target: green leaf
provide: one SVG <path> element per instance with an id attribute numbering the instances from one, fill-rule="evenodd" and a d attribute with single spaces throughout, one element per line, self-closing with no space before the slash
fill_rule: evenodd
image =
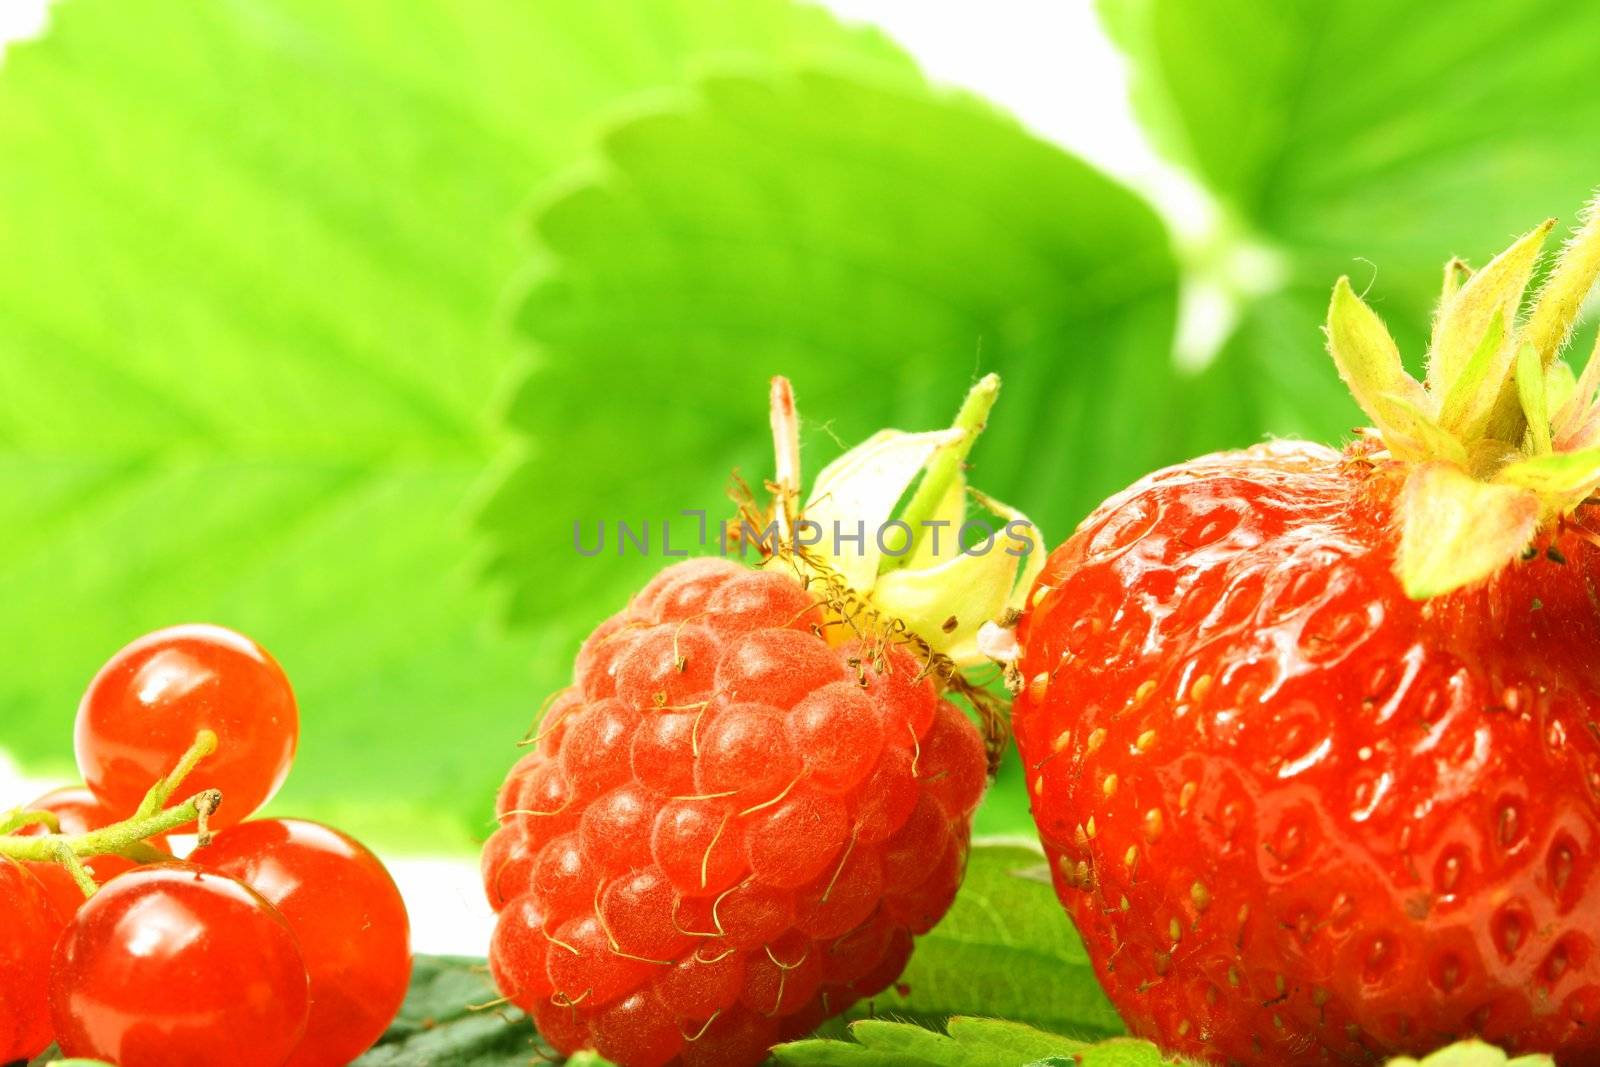
<path id="1" fill-rule="evenodd" d="M 1230 226 L 1275 250 L 1283 260 L 1283 287 L 1267 296 L 1268 313 L 1246 304 L 1235 337 L 1219 355 L 1225 376 L 1241 380 L 1270 376 L 1296 381 L 1300 387 L 1242 414 L 1227 443 L 1242 444 L 1268 430 L 1331 438 L 1345 433 L 1358 416 L 1319 349 L 1314 330 L 1329 285 L 1350 273 L 1378 306 L 1401 351 L 1416 359 L 1424 349 L 1441 264 L 1453 251 L 1482 267 L 1508 236 L 1551 214 L 1569 219 L 1596 181 L 1591 145 L 1600 126 L 1600 96 L 1594 93 L 1590 42 L 1600 35 L 1600 6 L 1589 4 L 1505 4 L 1495 0 L 1448 0 L 1404 9 L 1356 0 L 1101 0 L 1101 12 L 1134 62 L 1136 109 L 1161 146 L 1217 195 Z M 1475 346 L 1483 332 L 1481 323 L 1466 341 Z M 1278 419 L 1261 426 L 1253 414 Z"/>
<path id="2" fill-rule="evenodd" d="M 812 1039 L 778 1046 L 772 1051 L 777 1062 L 798 1067 L 1064 1067 L 1156 1067 L 1189 1062 L 1166 1058 L 1150 1042 L 1128 1038 L 1116 1038 L 1092 1044 L 993 1019 L 958 1017 L 949 1019 L 947 1034 L 909 1023 L 868 1020 L 852 1023 L 848 1031 L 855 1041 Z"/>
<path id="3" fill-rule="evenodd" d="M 907 1022 L 866 1019 L 849 1024 L 850 1040 L 810 1039 L 777 1046 L 772 1059 L 792 1067 L 1164 1067 L 1189 1061 L 1164 1058 L 1150 1042 L 1124 1037 L 1087 1041 L 996 1018 L 958 1015 L 937 1020 L 938 1030 Z M 514 1008 L 500 1003 L 484 962 L 476 959 L 417 956 L 410 991 L 398 1018 L 376 1047 L 354 1063 L 355 1067 L 523 1067 L 530 1062 L 559 1062 L 553 1051 L 539 1041 L 528 1019 Z M 1550 1058 L 1536 1055 L 1510 1059 L 1479 1042 L 1464 1042 L 1426 1057 L 1420 1067 L 1550 1067 Z M 573 1067 L 606 1067 L 606 1061 L 593 1053 L 581 1053 L 567 1061 Z M 85 1061 L 61 1061 L 55 1049 L 35 1062 L 63 1067 Z M 1417 1060 L 1390 1060 L 1391 1067 L 1418 1067 Z"/>
<path id="4" fill-rule="evenodd" d="M 399 1015 L 377 1046 L 355 1061 L 354 1067 L 526 1067 L 527 1063 L 556 1059 L 554 1052 L 539 1040 L 529 1020 L 516 1008 L 502 1004 L 483 960 L 420 956 L 415 959 L 410 990 Z"/>
<path id="5" fill-rule="evenodd" d="M 1181 390 L 1182 397 L 1163 420 L 1180 451 L 1189 456 L 1254 444 L 1270 436 L 1291 436 L 1327 441 L 1365 424 L 1363 413 L 1352 403 L 1319 339 L 1328 306 L 1326 288 L 1273 293 L 1243 308 L 1240 323 L 1214 359 L 1190 377 Z M 1326 402 L 1320 405 L 1305 403 L 1306 397 L 1320 397 Z M 1208 413 L 1206 417 L 1190 419 L 1189 414 L 1196 411 Z"/>
<path id="6" fill-rule="evenodd" d="M 1044 1060 L 1069 1053 L 1080 1042 L 1018 1023 L 1001 1019 L 955 1016 L 949 1019 L 944 1029 L 956 1041 L 982 1047 L 1022 1059 Z"/>
<path id="7" fill-rule="evenodd" d="M 1106 494 L 1175 455 L 1158 426 L 1176 385 L 1169 358 L 1176 285 L 1165 233 L 1150 210 L 1125 190 L 972 101 L 929 90 L 889 90 L 808 69 L 792 75 L 715 77 L 703 82 L 694 101 L 635 117 L 613 129 L 588 180 L 548 200 L 534 222 L 542 248 L 517 322 L 534 349 L 532 369 L 508 414 L 527 452 L 509 471 L 483 518 L 519 617 L 536 617 L 550 603 L 576 599 L 616 606 L 644 574 L 662 565 L 659 524 L 670 519 L 675 547 L 689 543 L 698 527 L 679 510 L 701 506 L 724 516 L 723 485 L 732 466 L 755 485 L 771 471 L 765 409 L 767 377 L 781 371 L 795 382 L 810 470 L 884 426 L 916 431 L 946 426 L 969 380 L 992 368 L 1006 388 L 973 454 L 972 485 L 1030 515 L 1052 539 L 1061 536 Z M 652 523 L 652 558 L 619 560 L 609 533 L 603 558 L 576 559 L 571 544 L 575 518 L 592 534 L 596 520 Z"/>
<path id="8" fill-rule="evenodd" d="M 1034 874 L 1044 858 L 1036 846 L 982 841 L 974 844 L 965 881 L 952 909 L 934 930 L 921 938 L 898 988 L 856 1008 L 858 1013 L 890 1014 L 944 1024 L 951 1015 L 977 1014 L 993 1018 L 948 1020 L 949 1039 L 916 1026 L 916 1039 L 939 1049 L 951 1041 L 990 1048 L 1005 1055 L 1005 1067 L 1045 1059 L 1059 1050 L 1079 1048 L 1076 1038 L 1099 1038 L 1119 1032 L 1121 1025 L 1097 985 L 1083 948 L 1048 884 Z M 405 1067 L 426 1064 L 494 1065 L 526 1062 L 535 1055 L 531 1024 L 518 1010 L 502 1004 L 481 960 L 418 957 L 406 1006 L 379 1046 L 358 1062 L 361 1067 Z M 897 1030 L 882 1031 L 882 1023 L 863 1019 L 856 1033 L 869 1045 L 880 1037 L 899 1049 Z M 856 1056 L 825 1042 L 818 1056 Z M 862 1063 L 856 1059 L 798 1061 L 788 1057 L 787 1062 Z"/>
<path id="9" fill-rule="evenodd" d="M 1004 1018 L 1072 1036 L 1103 1036 L 1121 1032 L 1121 1023 L 1100 988 L 1084 949 L 1051 886 L 1032 875 L 1044 858 L 1035 844 L 985 841 L 974 843 L 963 887 L 949 913 L 931 932 L 918 940 L 911 962 L 899 983 L 871 1002 L 874 1014 L 908 1015 L 937 1021 L 960 1013 Z"/>
<path id="10" fill-rule="evenodd" d="M 0 83 L 0 524 L 8 533 L 0 571 L 0 644 L 26 650 L 0 676 L 0 711 L 7 749 L 43 771 L 70 774 L 70 718 L 79 693 L 106 656 L 143 630 L 203 618 L 250 632 L 283 659 L 305 712 L 301 758 L 279 806 L 336 820 L 360 836 L 443 849 L 483 836 L 494 786 L 541 696 L 566 674 L 578 638 L 606 609 L 589 601 L 545 601 L 534 633 L 508 637 L 495 625 L 496 601 L 480 587 L 468 520 L 472 495 L 499 443 L 488 413 L 511 359 L 496 325 L 503 293 L 523 254 L 515 225 L 531 189 L 579 156 L 598 115 L 641 92 L 683 83 L 707 58 L 829 62 L 893 82 L 913 80 L 908 63 L 873 34 L 843 29 L 820 9 L 779 0 L 650 0 L 603 18 L 587 0 L 413 0 L 400 18 L 385 0 L 172 3 L 167 0 L 62 0 L 44 41 L 8 47 Z"/>

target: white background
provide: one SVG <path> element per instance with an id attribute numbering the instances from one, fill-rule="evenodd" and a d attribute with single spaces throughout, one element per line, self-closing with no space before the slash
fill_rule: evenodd
<path id="1" fill-rule="evenodd" d="M 1038 135 L 1061 144 L 1146 195 L 1167 218 L 1180 241 L 1201 239 L 1216 217 L 1203 192 L 1157 156 L 1134 121 L 1127 100 L 1127 72 L 1120 55 L 1106 38 L 1086 0 L 830 0 L 825 5 L 849 19 L 877 23 L 916 57 L 933 80 L 975 91 L 1008 109 Z M 419 952 L 483 955 L 493 918 L 483 898 L 475 862 L 459 858 L 385 856 L 407 899 L 414 926 L 414 945 Z M 1187 293 L 1181 348 L 1202 355 L 1226 326 L 1227 310 L 1193 287 Z M 40 33 L 45 26 L 47 0 L 0 0 L 0 43 Z M 0 808 L 22 803 L 60 783 L 25 779 L 0 748 Z"/>

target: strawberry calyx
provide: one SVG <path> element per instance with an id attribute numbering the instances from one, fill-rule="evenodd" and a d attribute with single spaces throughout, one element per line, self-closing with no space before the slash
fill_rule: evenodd
<path id="1" fill-rule="evenodd" d="M 1380 319 L 1342 276 L 1334 287 L 1326 329 L 1330 352 L 1341 376 L 1373 426 L 1361 431 L 1369 460 L 1403 480 L 1395 509 L 1398 528 L 1397 574 L 1408 596 L 1426 600 L 1485 579 L 1516 559 L 1540 532 L 1570 515 L 1600 487 L 1600 344 L 1577 377 L 1560 358 L 1586 295 L 1600 274 L 1600 202 L 1597 198 L 1583 213 L 1581 226 L 1530 303 L 1527 290 L 1543 246 L 1556 221 L 1548 219 L 1475 272 L 1457 258 L 1447 262 L 1422 382 L 1405 371 L 1397 346 Z"/>

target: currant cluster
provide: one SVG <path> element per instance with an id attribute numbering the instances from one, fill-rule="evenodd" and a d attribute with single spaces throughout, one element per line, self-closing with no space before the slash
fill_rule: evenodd
<path id="1" fill-rule="evenodd" d="M 375 1041 L 398 1011 L 410 974 L 409 922 L 397 889 L 377 857 L 346 835 L 317 823 L 286 819 L 245 820 L 269 800 L 287 775 L 298 740 L 298 711 L 288 680 L 272 656 L 243 636 L 216 626 L 182 626 L 151 633 L 119 651 L 93 679 L 77 712 L 74 749 L 86 786 L 57 790 L 0 818 L 0 1063 L 33 1057 L 55 1040 L 67 1056 L 95 1058 L 124 1067 L 224 1063 L 237 1067 L 337 1067 L 355 1058 Z M 199 845 L 182 862 L 171 853 L 168 835 L 198 834 Z M 180 785 L 192 795 L 168 806 Z"/>
<path id="2" fill-rule="evenodd" d="M 542 735 L 506 778 L 497 805 L 502 824 L 484 850 L 486 893 L 500 914 L 489 960 L 501 992 L 531 1015 L 544 1038 L 563 1054 L 589 1047 L 625 1067 L 756 1065 L 775 1041 L 794 1037 L 895 982 L 911 954 L 913 936 L 928 931 L 950 906 L 964 873 L 972 815 L 986 785 L 987 764 L 982 737 L 965 715 L 941 697 L 923 662 L 905 646 L 880 638 L 830 643 L 822 605 L 791 575 L 709 558 L 670 566 L 588 639 L 577 659 L 576 684 L 557 695 L 542 719 Z"/>

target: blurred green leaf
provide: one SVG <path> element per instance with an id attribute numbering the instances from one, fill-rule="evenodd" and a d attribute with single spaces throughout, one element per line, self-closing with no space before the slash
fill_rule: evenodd
<path id="1" fill-rule="evenodd" d="M 733 512 L 724 494 L 731 468 L 758 489 L 771 470 L 766 381 L 781 372 L 796 383 L 810 471 L 880 427 L 927 429 L 947 425 L 970 379 L 992 368 L 1006 378 L 1001 400 L 975 453 L 972 484 L 1026 511 L 1052 537 L 1061 537 L 1100 499 L 1153 466 L 1178 457 L 1156 414 L 1176 402 L 1169 356 L 1176 284 L 1165 232 L 1145 205 L 1112 182 L 972 101 L 933 91 L 891 90 L 814 70 L 789 75 L 707 77 L 695 99 L 639 115 L 610 132 L 601 158 L 575 181 L 559 185 L 535 217 L 539 248 L 518 322 L 533 348 L 531 369 L 507 416 L 523 439 L 483 517 L 516 617 L 533 621 L 574 602 L 609 613 L 666 561 L 664 547 L 702 553 L 701 533 Z M 1010 760 L 978 819 L 985 832 L 1031 830 L 1018 768 Z M 620 523 L 648 532 L 648 555 L 622 550 Z M 575 551 L 575 522 L 587 551 L 603 546 L 593 559 Z"/>
<path id="2" fill-rule="evenodd" d="M 702 62 L 794 60 L 870 69 L 875 78 L 913 82 L 910 64 L 873 34 L 841 28 L 819 9 L 778 0 L 545 1 L 416 0 L 399 13 L 386 0 L 275 0 L 176 4 L 161 0 L 62 0 L 45 40 L 10 48 L 0 79 L 0 518 L 8 549 L 0 561 L 0 642 L 14 652 L 0 681 L 0 743 L 36 768 L 70 774 L 70 723 L 79 692 L 105 657 L 142 630 L 202 618 L 248 631 L 280 655 L 301 694 L 305 724 L 301 761 L 279 805 L 332 817 L 359 834 L 444 848 L 482 833 L 492 792 L 544 687 L 568 668 L 574 635 L 555 628 L 509 638 L 496 628 L 493 600 L 478 587 L 467 520 L 469 494 L 498 445 L 488 413 L 508 356 L 495 327 L 502 294 L 522 253 L 514 222 L 530 190 L 581 153 L 597 115 L 641 91 L 680 83 Z M 537 621 L 588 626 L 603 612 L 597 604 L 549 602 Z"/>
<path id="3" fill-rule="evenodd" d="M 965 880 L 952 908 L 932 931 L 918 940 L 911 962 L 897 985 L 871 1002 L 872 1014 L 909 1015 L 936 1022 L 955 1014 L 975 1014 L 1007 1019 L 1059 1033 L 1082 1037 L 1100 1037 L 1121 1032 L 1123 1026 L 1100 988 L 1086 952 L 1047 879 L 1036 876 L 1045 859 L 1036 845 L 1001 841 L 976 842 L 973 847 Z"/>
<path id="4" fill-rule="evenodd" d="M 1420 359 L 1445 260 L 1458 253 L 1479 267 L 1511 240 L 1553 214 L 1569 221 L 1600 177 L 1593 146 L 1600 137 L 1600 96 L 1594 92 L 1593 41 L 1600 37 L 1600 6 L 1547 0 L 1509 5 L 1495 0 L 1449 0 L 1397 10 L 1361 0 L 1101 0 L 1102 14 L 1134 61 L 1138 112 L 1161 145 L 1210 187 L 1244 240 L 1262 242 L 1282 255 L 1281 288 L 1259 306 L 1249 307 L 1205 388 L 1231 381 L 1246 390 L 1230 445 L 1243 444 L 1267 430 L 1335 438 L 1361 419 L 1322 350 L 1321 324 L 1334 280 L 1343 273 L 1373 301 L 1413 365 Z M 1229 264 L 1230 247 L 1194 250 L 1203 270 L 1246 291 L 1252 283 Z"/>
<path id="5" fill-rule="evenodd" d="M 674 547 L 690 544 L 699 529 L 680 510 L 706 507 L 714 520 L 730 513 L 721 491 L 733 466 L 756 487 L 772 468 L 766 428 L 766 380 L 782 372 L 796 384 L 812 473 L 841 449 L 888 425 L 921 430 L 947 425 L 967 385 L 980 371 L 1000 371 L 1005 390 L 973 457 L 972 484 L 1028 512 L 1052 538 L 1063 536 L 1101 497 L 1169 456 L 1153 412 L 1170 402 L 1175 273 L 1164 230 L 1145 204 L 1104 177 L 970 100 L 932 91 L 890 90 L 814 70 L 789 75 L 709 77 L 693 101 L 641 115 L 615 128 L 591 173 L 547 202 L 535 219 L 541 249 L 518 321 L 533 350 L 531 371 L 509 412 L 526 451 L 511 464 L 484 518 L 518 618 L 535 618 L 567 600 L 617 606 L 646 573 L 661 566 L 660 524 L 671 519 Z M 614 522 L 651 525 L 653 558 L 618 558 Z M 600 558 L 579 558 L 572 545 L 575 520 L 592 548 L 597 520 L 610 529 Z"/>

